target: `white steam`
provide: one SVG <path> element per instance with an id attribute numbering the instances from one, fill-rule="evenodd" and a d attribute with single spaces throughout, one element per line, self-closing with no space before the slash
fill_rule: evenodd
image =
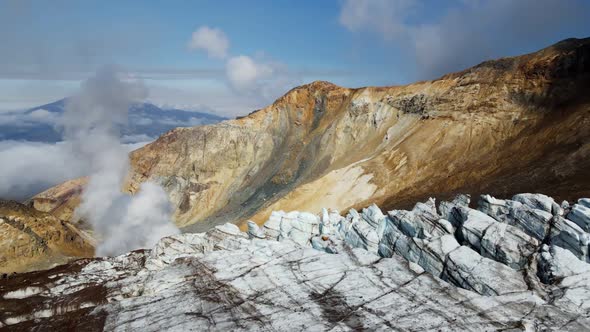
<path id="1" fill-rule="evenodd" d="M 66 107 L 63 118 L 64 138 L 71 143 L 73 151 L 85 165 L 91 176 L 82 196 L 82 201 L 75 214 L 91 223 L 100 243 L 96 250 L 97 255 L 115 255 L 135 249 L 153 246 L 162 237 L 180 232 L 171 222 L 171 207 L 166 194 L 157 184 L 145 183 L 140 187 L 139 193 L 133 196 L 123 193 L 121 189 L 129 169 L 129 161 L 127 151 L 119 142 L 119 129 L 126 123 L 129 104 L 146 98 L 148 92 L 141 83 L 127 79 L 115 67 L 106 67 L 99 70 L 95 76 L 82 83 L 80 91 L 70 99 Z"/>

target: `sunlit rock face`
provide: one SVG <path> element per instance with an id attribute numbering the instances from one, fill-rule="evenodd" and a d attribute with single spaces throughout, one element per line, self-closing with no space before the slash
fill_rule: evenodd
<path id="1" fill-rule="evenodd" d="M 283 330 L 343 331 L 354 330 L 532 331 L 541 330 L 581 331 L 590 329 L 590 266 L 587 255 L 578 249 L 590 235 L 581 228 L 565 227 L 576 204 L 583 205 L 585 200 L 552 209 L 546 233 L 539 239 L 530 234 L 529 216 L 553 206 L 553 198 L 529 193 L 525 203 L 520 195 L 504 201 L 484 195 L 470 208 L 470 197 L 463 195 L 451 201 L 437 203 L 434 199 L 418 204 L 410 211 L 395 210 L 384 213 L 375 205 L 343 215 L 325 208 L 319 215 L 305 212 L 274 212 L 262 227 L 250 222 L 248 233 L 231 224 L 220 225 L 204 233 L 176 235 L 162 239 L 152 250 L 135 251 L 118 257 L 84 259 L 46 271 L 22 274 L 5 279 L 0 285 L 0 324 L 10 330 L 51 330 L 73 328 L 90 331 Z M 490 212 L 489 202 L 510 207 L 512 213 Z M 552 205 L 532 203 L 544 200 Z"/>
<path id="2" fill-rule="evenodd" d="M 590 166 L 590 105 L 590 39 L 569 39 L 535 53 L 485 62 L 475 67 L 434 80 L 401 86 L 349 89 L 326 82 L 315 82 L 294 88 L 272 104 L 245 117 L 212 125 L 171 130 L 156 141 L 130 154 L 132 169 L 125 190 L 134 193 L 145 180 L 158 183 L 165 189 L 174 207 L 174 222 L 190 231 L 203 231 L 229 220 L 265 222 L 273 211 L 309 211 L 318 214 L 323 206 L 345 211 L 376 203 L 384 209 L 405 208 L 432 195 L 448 199 L 460 192 L 476 195 L 487 193 L 500 197 L 508 197 L 521 192 L 542 192 L 562 201 L 590 195 L 590 177 L 586 174 Z M 80 180 L 63 184 L 38 195 L 33 200 L 35 207 L 67 220 L 79 202 Z M 534 237 L 545 231 L 547 215 L 560 206 L 547 206 L 545 197 L 533 201 L 525 196 L 514 200 L 515 204 L 538 208 L 539 213 L 521 222 L 534 224 L 536 228 L 527 228 L 524 233 Z M 498 210 L 492 218 L 503 218 L 503 214 L 510 214 L 511 206 L 490 206 Z M 588 219 L 571 217 L 581 229 L 589 228 Z M 583 215 L 582 208 L 574 208 L 574 216 Z M 371 238 L 362 238 L 371 246 Z"/>
<path id="3" fill-rule="evenodd" d="M 95 250 L 95 241 L 91 234 L 80 228 L 81 224 L 74 224 L 59 219 L 47 213 L 38 211 L 30 207 L 17 202 L 0 200 L 0 275 L 5 276 L 17 273 L 45 269 L 83 257 L 93 257 Z"/>

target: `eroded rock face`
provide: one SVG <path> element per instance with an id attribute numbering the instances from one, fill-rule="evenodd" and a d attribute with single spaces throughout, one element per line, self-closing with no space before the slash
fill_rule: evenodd
<path id="1" fill-rule="evenodd" d="M 125 190 L 135 192 L 141 183 L 148 180 L 163 185 L 175 207 L 174 222 L 190 231 L 203 231 L 228 220 L 255 221 L 261 226 L 274 210 L 318 212 L 325 206 L 343 211 L 368 206 L 374 202 L 387 209 L 408 207 L 434 193 L 448 199 L 458 192 L 475 194 L 489 193 L 504 197 L 527 191 L 548 193 L 562 201 L 590 195 L 587 171 L 590 167 L 590 122 L 588 118 L 590 87 L 590 39 L 570 39 L 532 54 L 486 62 L 472 68 L 434 80 L 402 86 L 353 89 L 344 88 L 325 82 L 317 82 L 294 88 L 270 106 L 242 118 L 208 126 L 175 129 L 130 155 L 132 170 Z M 63 184 L 38 195 L 33 200 L 35 207 L 67 220 L 78 203 L 83 179 Z M 559 206 L 548 206 L 546 197 L 538 197 L 535 201 L 523 195 L 510 200 L 538 212 L 521 222 L 536 226 L 527 228 L 526 233 L 536 238 L 547 230 L 549 217 L 559 213 Z M 574 207 L 572 220 L 584 229 L 589 224 L 583 209 Z"/>
<path id="2" fill-rule="evenodd" d="M 475 217 L 484 218 L 477 210 L 459 211 L 470 209 L 459 200 L 438 205 L 452 210 L 459 216 L 455 233 L 416 232 L 437 228 L 443 216 L 431 199 L 411 211 L 390 211 L 396 222 L 373 205 L 359 212 L 352 210 L 345 218 L 333 210 L 325 210 L 318 215 L 302 212 L 275 212 L 262 228 L 253 223 L 247 234 L 231 224 L 218 226 L 205 233 L 176 235 L 162 239 L 152 250 L 141 250 L 117 257 L 86 259 L 46 271 L 14 275 L 0 283 L 0 325 L 12 331 L 32 329 L 49 330 L 73 328 L 91 331 L 282 330 L 441 330 L 464 331 L 500 330 L 551 330 L 578 331 L 590 329 L 590 265 L 568 250 L 549 243 L 539 244 L 532 252 L 522 251 L 529 261 L 524 267 L 511 266 L 498 254 L 484 256 L 462 237 L 462 228 Z M 491 225 L 500 224 L 505 235 L 519 231 L 488 216 Z M 506 242 L 515 241 L 527 246 L 532 243 L 522 234 L 505 238 Z"/>
<path id="3" fill-rule="evenodd" d="M 586 232 L 590 231 L 590 203 L 585 199 L 581 199 L 578 203 L 574 205 L 568 215 L 568 219 L 572 220 L 574 222 L 581 228 Z"/>
<path id="4" fill-rule="evenodd" d="M 462 288 L 473 291 L 482 295 L 496 295 L 507 294 L 517 292 L 523 292 L 527 290 L 527 286 L 521 275 L 516 271 L 502 264 L 479 255 L 472 249 L 466 246 L 461 246 L 447 255 L 443 272 L 442 279 L 450 282 Z"/>
<path id="5" fill-rule="evenodd" d="M 95 242 L 89 233 L 81 230 L 76 225 L 58 219 L 50 214 L 39 211 L 14 201 L 6 201 L 0 200 L 0 274 L 6 275 L 14 273 L 44 269 L 82 257 L 94 257 L 94 248 Z"/>
<path id="6" fill-rule="evenodd" d="M 537 289 L 535 280 L 555 280 L 560 271 L 567 270 L 564 262 L 573 257 L 579 261 L 572 271 L 582 271 L 588 259 L 588 234 L 570 220 L 563 217 L 564 211 L 552 198 L 545 195 L 528 193 L 514 196 L 512 200 L 501 200 L 485 194 L 480 197 L 478 209 L 469 208 L 469 196 L 459 195 L 454 200 L 441 202 L 437 208 L 435 200 L 431 198 L 424 203 L 417 203 L 411 211 L 393 210 L 384 215 L 375 204 L 359 212 L 353 209 L 344 217 L 324 211 L 315 218 L 310 218 L 312 224 L 328 224 L 333 231 L 319 233 L 310 228 L 295 227 L 300 212 L 274 212 L 261 231 L 256 233 L 259 239 L 263 236 L 280 241 L 294 241 L 330 253 L 342 252 L 348 246 L 365 249 L 382 257 L 400 256 L 412 263 L 418 265 L 420 269 L 462 288 L 484 295 L 498 295 Z M 546 253 L 552 247 L 563 259 L 554 259 Z M 286 231 L 298 228 L 298 232 Z M 556 215 L 545 215 L 551 211 Z M 567 255 L 562 254 L 563 250 L 567 250 Z M 542 258 L 537 265 L 538 256 Z"/>

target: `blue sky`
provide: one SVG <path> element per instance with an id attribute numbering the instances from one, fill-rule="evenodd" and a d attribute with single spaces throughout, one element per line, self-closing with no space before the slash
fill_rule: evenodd
<path id="1" fill-rule="evenodd" d="M 487 59 L 531 52 L 568 37 L 589 37 L 590 0 L 463 0 L 439 1 L 393 0 L 255 1 L 42 1 L 0 0 L 0 110 L 23 108 L 46 103 L 70 94 L 101 65 L 117 64 L 136 77 L 142 78 L 150 91 L 149 99 L 155 103 L 192 109 L 204 109 L 224 115 L 244 114 L 269 103 L 293 86 L 315 80 L 327 80 L 345 86 L 389 85 L 409 83 L 416 80 L 434 78 L 449 71 L 460 70 Z M 189 47 L 194 32 L 204 27 L 208 29 L 196 47 Z M 227 47 L 220 47 L 213 35 L 225 40 Z"/>

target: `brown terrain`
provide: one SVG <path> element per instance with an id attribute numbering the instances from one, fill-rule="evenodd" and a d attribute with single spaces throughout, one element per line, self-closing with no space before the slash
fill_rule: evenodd
<path id="1" fill-rule="evenodd" d="M 131 153 L 132 169 L 125 190 L 133 193 L 146 180 L 156 181 L 164 187 L 175 207 L 174 221 L 187 231 L 201 231 L 221 222 L 265 221 L 272 210 L 301 210 L 317 212 L 324 206 L 342 211 L 375 203 L 386 209 L 407 207 L 410 203 L 431 196 L 444 198 L 459 192 L 475 194 L 485 192 L 501 198 L 520 192 L 539 192 L 561 199 L 590 197 L 590 39 L 568 39 L 535 53 L 484 62 L 472 68 L 433 80 L 400 86 L 351 89 L 320 81 L 294 88 L 271 105 L 241 118 L 213 125 L 171 130 L 151 144 Z M 78 203 L 84 178 L 64 183 L 32 198 L 33 206 L 68 221 Z"/>
<path id="2" fill-rule="evenodd" d="M 0 201 L 0 272 L 4 277 L 15 272 L 24 272 L 49 268 L 59 264 L 63 264 L 79 257 L 92 257 L 94 253 L 94 241 L 90 235 L 80 230 L 74 225 L 69 222 L 58 219 L 50 214 L 39 211 L 14 201 Z"/>

